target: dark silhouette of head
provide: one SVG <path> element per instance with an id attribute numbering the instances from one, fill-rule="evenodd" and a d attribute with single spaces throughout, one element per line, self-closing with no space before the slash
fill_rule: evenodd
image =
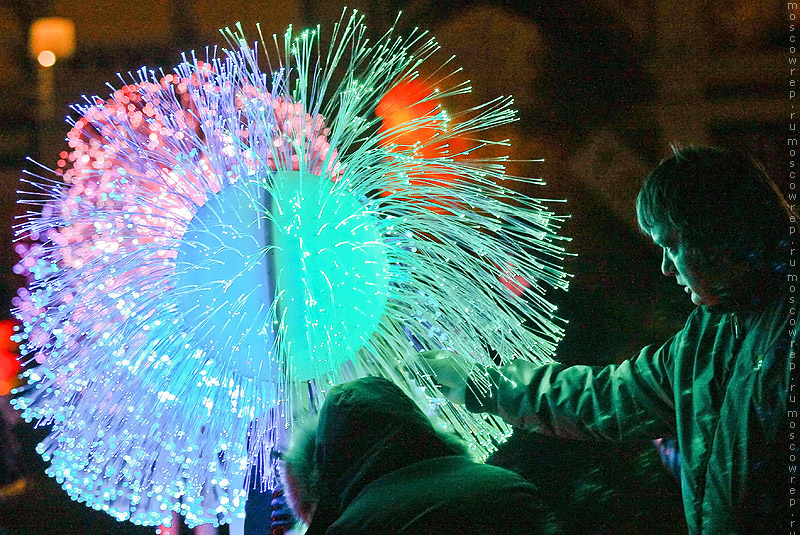
<path id="1" fill-rule="evenodd" d="M 797 231 L 797 221 L 787 201 L 761 165 L 745 155 L 719 148 L 692 147 L 685 149 L 673 148 L 674 154 L 660 163 L 647 177 L 637 199 L 636 207 L 639 226 L 648 235 L 673 233 L 682 245 L 693 255 L 698 267 L 713 279 L 725 280 L 728 287 L 722 290 L 731 302 L 779 290 L 790 271 L 790 236 Z"/>

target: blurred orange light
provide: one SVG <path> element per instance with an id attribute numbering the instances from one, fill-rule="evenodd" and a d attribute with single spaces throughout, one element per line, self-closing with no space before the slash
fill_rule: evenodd
<path id="1" fill-rule="evenodd" d="M 18 325 L 16 321 L 11 319 L 0 320 L 0 350 L 4 350 L 12 352 L 17 352 L 18 348 L 18 343 L 12 339 L 17 329 Z"/>
<path id="2" fill-rule="evenodd" d="M 17 359 L 17 351 L 18 345 L 12 338 L 15 332 L 16 321 L 9 319 L 0 320 L 0 395 L 6 395 L 10 393 L 11 389 L 18 385 L 18 375 L 21 370 L 21 366 Z"/>
<path id="3" fill-rule="evenodd" d="M 50 67 L 54 65 L 56 61 L 56 57 L 54 53 L 48 50 L 40 52 L 37 58 L 38 62 L 44 67 Z"/>
<path id="4" fill-rule="evenodd" d="M 401 82 L 387 92 L 376 107 L 375 114 L 383 120 L 379 132 L 381 137 L 379 142 L 391 150 L 393 145 L 404 147 L 417 146 L 416 153 L 420 158 L 431 160 L 442 158 L 448 158 L 454 161 L 461 159 L 468 145 L 465 140 L 456 136 L 445 136 L 448 124 L 438 112 L 440 101 L 435 90 L 416 80 Z M 439 188 L 442 193 L 432 198 L 427 196 L 423 199 L 417 199 L 416 195 L 410 195 L 413 203 L 415 198 L 436 213 L 447 214 L 451 212 L 446 205 L 458 205 L 457 199 L 444 193 L 459 177 L 449 172 L 445 165 L 439 166 L 429 162 L 428 170 L 423 174 L 411 169 L 408 174 L 411 184 L 429 187 Z M 430 172 L 437 167 L 441 168 L 441 172 Z M 414 126 L 409 126 L 410 121 L 414 121 Z M 436 138 L 447 138 L 441 141 Z M 391 192 L 383 192 L 385 196 Z"/>
<path id="5" fill-rule="evenodd" d="M 71 57 L 75 51 L 76 43 L 75 27 L 73 22 L 69 19 L 58 17 L 48 17 L 35 20 L 29 29 L 29 48 L 32 56 L 39 58 L 42 52 L 48 51 L 56 57 L 64 59 Z"/>
<path id="6" fill-rule="evenodd" d="M 20 365 L 15 354 L 5 350 L 0 350 L 0 383 L 9 383 L 13 382 L 20 370 Z"/>

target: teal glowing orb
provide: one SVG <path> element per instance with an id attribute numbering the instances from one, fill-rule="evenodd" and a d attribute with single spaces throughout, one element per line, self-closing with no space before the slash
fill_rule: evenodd
<path id="1" fill-rule="evenodd" d="M 272 207 L 275 278 L 278 318 L 280 323 L 279 342 L 286 352 L 290 376 L 296 380 L 309 380 L 329 372 L 353 357 L 375 331 L 386 308 L 388 289 L 388 260 L 379 221 L 347 187 L 308 173 L 282 171 L 274 176 L 274 194 Z"/>
<path id="2" fill-rule="evenodd" d="M 388 262 L 380 222 L 348 188 L 304 171 L 281 171 L 274 174 L 268 184 L 236 184 L 225 187 L 198 209 L 185 232 L 176 261 L 178 306 L 196 344 L 221 364 L 227 361 L 235 372 L 262 381 L 276 380 L 284 366 L 291 381 L 311 380 L 334 370 L 352 358 L 375 331 L 386 307 L 388 291 Z"/>

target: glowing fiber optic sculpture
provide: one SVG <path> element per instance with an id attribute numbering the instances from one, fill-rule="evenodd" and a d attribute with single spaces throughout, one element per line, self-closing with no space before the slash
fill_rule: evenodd
<path id="1" fill-rule="evenodd" d="M 243 509 L 243 482 L 253 466 L 269 466 L 270 452 L 291 427 L 293 414 L 314 408 L 333 384 L 370 373 L 391 378 L 484 453 L 508 431 L 500 421 L 478 417 L 425 394 L 433 385 L 412 358 L 422 349 L 448 347 L 463 356 L 465 369 L 475 362 L 493 366 L 490 349 L 504 362 L 514 358 L 548 361 L 562 332 L 553 307 L 543 296 L 544 286 L 566 288 L 557 218 L 540 203 L 508 187 L 539 181 L 505 176 L 502 159 L 478 157 L 483 146 L 505 142 L 471 141 L 479 132 L 514 120 L 511 98 L 501 98 L 450 119 L 439 102 L 467 86 L 407 91 L 420 113 L 401 119 L 378 103 L 392 88 L 417 83 L 418 69 L 439 47 L 421 31 L 400 39 L 390 31 L 375 43 L 366 42 L 362 20 L 352 12 L 333 28 L 330 51 L 319 51 L 319 30 L 285 35 L 285 51 L 275 71 L 260 71 L 256 50 L 237 32 L 227 31 L 233 47 L 217 57 L 187 59 L 170 74 L 141 70 L 137 82 L 80 106 L 55 178 L 32 173 L 27 181 L 44 197 L 25 200 L 40 207 L 18 230 L 32 241 L 18 269 L 31 272 L 32 282 L 16 299 L 16 312 L 24 324 L 21 351 L 40 365 L 28 370 L 16 403 L 25 418 L 53 426 L 38 450 L 52 464 L 48 470 L 74 498 L 121 519 L 149 525 L 168 524 L 172 509 L 185 515 L 188 524 L 224 523 Z"/>

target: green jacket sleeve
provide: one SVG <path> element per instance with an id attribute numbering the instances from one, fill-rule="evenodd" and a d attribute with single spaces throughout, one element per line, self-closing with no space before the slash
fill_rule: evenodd
<path id="1" fill-rule="evenodd" d="M 515 361 L 497 370 L 486 370 L 491 388 L 482 390 L 471 380 L 467 390 L 467 409 L 473 412 L 488 412 L 499 416 L 512 425 L 523 429 L 575 439 L 602 439 L 616 441 L 634 438 L 655 438 L 675 434 L 675 410 L 671 379 L 672 346 L 677 343 L 674 337 L 658 350 L 648 347 L 642 350 L 637 358 L 604 367 L 566 366 L 557 363 L 538 365 L 525 361 Z"/>

